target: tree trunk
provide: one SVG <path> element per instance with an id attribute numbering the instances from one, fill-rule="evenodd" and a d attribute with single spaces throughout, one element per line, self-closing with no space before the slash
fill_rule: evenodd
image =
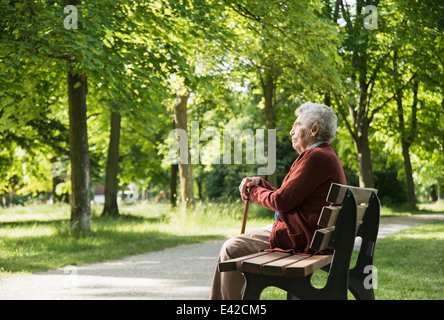
<path id="1" fill-rule="evenodd" d="M 416 135 L 417 123 L 416 115 L 417 117 L 418 89 L 419 84 L 416 80 L 413 85 L 413 101 L 411 113 L 411 125 L 410 130 L 407 130 L 404 118 L 403 95 L 403 90 L 401 89 L 397 91 L 395 98 L 398 112 L 399 130 L 401 137 L 402 152 L 406 177 L 407 189 L 407 199 L 410 206 L 415 208 L 416 204 L 415 189 L 413 177 L 413 173 L 409 151 L 410 147 L 414 140 Z M 393 68 L 395 72 L 395 76 L 399 86 L 401 86 L 401 76 L 398 70 L 398 53 L 395 49 L 393 61 Z"/>
<path id="2" fill-rule="evenodd" d="M 117 202 L 117 193 L 118 183 L 117 176 L 118 172 L 119 154 L 120 133 L 121 123 L 121 117 L 120 113 L 116 112 L 112 112 L 111 117 L 111 127 L 106 170 L 105 187 L 105 202 L 103 211 L 102 216 L 118 216 L 119 214 Z"/>
<path id="3" fill-rule="evenodd" d="M 356 83 L 356 87 L 359 88 L 359 98 L 356 106 L 348 104 L 348 108 L 351 119 L 351 123 L 347 121 L 345 109 L 340 111 L 346 123 L 347 128 L 351 135 L 354 142 L 355 151 L 357 156 L 359 171 L 359 183 L 361 187 L 374 188 L 374 181 L 370 149 L 368 135 L 371 119 L 369 115 L 371 101 L 367 100 L 369 91 L 368 72 L 367 62 L 368 58 L 368 34 L 364 31 L 363 18 L 360 14 L 365 1 L 356 1 L 356 10 L 359 14 L 354 21 L 354 25 L 348 25 L 351 38 L 360 39 L 359 43 L 354 43 L 353 46 L 351 60 L 351 73 L 349 76 L 352 81 Z M 335 15 L 334 19 L 338 18 Z"/>
<path id="4" fill-rule="evenodd" d="M 359 183 L 360 187 L 374 188 L 374 179 L 371 158 L 371 154 L 368 135 L 370 119 L 362 111 L 358 112 L 354 105 L 349 105 L 348 108 L 351 120 L 350 123 L 347 118 L 345 110 L 347 108 L 341 104 L 337 96 L 335 95 L 340 115 L 341 115 L 353 141 L 358 164 L 359 174 Z"/>
<path id="5" fill-rule="evenodd" d="M 177 191 L 177 181 L 178 165 L 176 164 L 172 164 L 170 170 L 170 203 L 172 207 L 176 207 Z"/>
<path id="6" fill-rule="evenodd" d="M 179 172 L 181 188 L 182 206 L 185 209 L 189 208 L 194 206 L 194 187 L 192 173 L 192 169 L 190 153 L 189 148 L 189 143 L 187 140 L 187 146 L 186 150 L 187 154 L 186 159 L 188 159 L 187 163 L 183 163 L 179 160 Z M 174 103 L 175 116 L 176 120 L 176 128 L 184 130 L 187 132 L 187 103 L 189 96 L 187 95 L 178 95 Z"/>
<path id="7" fill-rule="evenodd" d="M 444 85 L 442 88 L 442 98 L 441 102 L 442 112 L 442 124 L 443 134 L 444 132 Z M 442 149 L 443 151 L 444 154 L 444 144 Z M 439 199 L 439 194 L 438 197 Z"/>
<path id="8" fill-rule="evenodd" d="M 196 179 L 196 182 L 198 190 L 198 197 L 199 201 L 203 202 L 203 195 L 202 190 L 203 186 L 202 183 L 203 185 L 203 180 L 201 176 L 199 178 L 199 175 Z"/>
<path id="9" fill-rule="evenodd" d="M 441 90 L 443 91 L 442 95 L 443 95 L 441 103 L 442 111 L 442 125 L 444 129 L 444 88 Z"/>
<path id="10" fill-rule="evenodd" d="M 403 155 L 406 178 L 408 192 L 407 196 L 408 202 L 411 207 L 416 207 L 416 202 L 415 189 L 413 177 L 413 172 L 409 152 L 410 147 L 414 140 L 416 135 L 417 123 L 416 114 L 417 116 L 417 110 L 418 96 L 417 98 L 419 84 L 415 80 L 413 88 L 413 99 L 411 121 L 411 127 L 408 133 L 405 127 L 405 123 L 403 114 L 403 110 L 402 89 L 396 96 L 396 100 L 398 108 L 398 113 L 399 127 L 401 134 L 402 153 Z"/>
<path id="11" fill-rule="evenodd" d="M 85 75 L 74 74 L 71 69 L 68 73 L 68 90 L 69 112 L 69 126 L 70 146 L 71 168 L 71 182 L 72 186 L 71 207 L 71 226 L 74 230 L 83 231 L 89 231 L 91 227 L 90 206 L 90 161 L 87 130 L 87 110 L 86 106 L 87 84 L 87 79 Z"/>
<path id="12" fill-rule="evenodd" d="M 415 207 L 416 206 L 415 185 L 414 187 L 413 173 L 409 152 L 410 144 L 404 141 L 402 143 L 402 151 L 404 162 L 405 171 L 407 184 L 408 192 L 407 196 L 408 202 L 411 207 Z"/>
<path id="13" fill-rule="evenodd" d="M 349 110 L 351 117 L 351 121 L 353 129 L 351 133 L 354 143 L 355 151 L 357 156 L 359 172 L 359 187 L 374 188 L 374 181 L 370 147 L 368 135 L 369 127 L 369 119 L 365 114 L 366 106 L 366 99 L 367 95 L 366 88 L 361 87 L 360 100 L 360 104 L 358 110 L 355 110 L 354 106 L 349 106 Z"/>
<path id="14" fill-rule="evenodd" d="M 265 80 L 262 80 L 262 86 L 265 102 L 265 106 L 266 124 L 267 130 L 276 128 L 275 103 L 276 99 L 275 94 L 276 84 L 276 80 L 270 72 L 267 72 L 266 77 L 265 75 Z M 277 183 L 276 172 L 272 173 L 274 174 L 268 175 L 267 180 L 272 186 L 277 187 Z M 268 139 L 268 133 L 264 136 Z M 264 145 L 268 145 L 267 141 Z M 267 151 L 270 152 L 270 150 Z"/>
<path id="15" fill-rule="evenodd" d="M 177 194 L 177 182 L 178 164 L 171 164 L 170 173 L 170 186 L 169 190 L 170 196 L 170 203 L 172 207 L 176 207 L 177 203 L 176 204 Z M 176 121 L 174 117 L 173 118 L 172 125 L 173 129 L 176 129 Z"/>
<path id="16" fill-rule="evenodd" d="M 354 141 L 355 150 L 357 155 L 359 171 L 359 183 L 360 187 L 374 188 L 374 182 L 372 164 L 368 136 L 368 134 L 365 134 Z"/>

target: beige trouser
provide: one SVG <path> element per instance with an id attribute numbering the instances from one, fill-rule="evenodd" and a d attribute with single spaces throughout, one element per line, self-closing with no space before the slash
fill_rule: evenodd
<path id="1" fill-rule="evenodd" d="M 266 249 L 270 248 L 269 240 L 270 232 L 264 229 L 258 229 L 246 234 L 236 236 L 226 241 L 222 247 L 219 255 L 218 262 L 225 261 L 239 257 L 262 251 Z M 242 275 L 239 271 L 219 272 L 218 268 L 216 265 L 210 296 L 210 300 L 241 300 L 243 289 L 245 281 Z"/>

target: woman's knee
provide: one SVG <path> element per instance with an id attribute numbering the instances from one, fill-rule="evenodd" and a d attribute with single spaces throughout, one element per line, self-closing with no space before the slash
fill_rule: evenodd
<path id="1" fill-rule="evenodd" d="M 243 249 L 239 248 L 244 244 L 236 238 L 238 237 L 235 237 L 228 239 L 223 245 L 221 249 L 221 253 L 220 255 L 223 260 L 227 260 L 235 258 L 242 256 L 243 255 L 239 252 Z"/>
<path id="2" fill-rule="evenodd" d="M 226 241 L 222 247 L 221 252 L 221 258 L 225 260 L 233 259 L 257 252 L 259 251 L 253 243 L 255 241 L 243 235 L 240 236 L 236 236 Z"/>

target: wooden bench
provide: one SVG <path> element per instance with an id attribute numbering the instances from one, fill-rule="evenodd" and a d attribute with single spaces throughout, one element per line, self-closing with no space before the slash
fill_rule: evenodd
<path id="1" fill-rule="evenodd" d="M 373 266 L 373 257 L 379 225 L 380 206 L 376 189 L 354 187 L 332 183 L 327 199 L 331 205 L 323 208 L 318 222 L 320 228 L 315 232 L 310 247 L 317 252 L 330 247 L 334 249 L 334 255 L 292 255 L 280 252 L 261 252 L 219 263 L 220 272 L 239 271 L 243 273 L 246 283 L 243 294 L 243 300 L 258 300 L 263 289 L 269 286 L 277 287 L 287 291 L 287 299 L 347 299 L 348 288 L 356 299 L 374 299 L 374 291 L 367 278 L 370 273 L 367 266 Z M 316 288 L 312 286 L 311 281 L 312 273 L 319 269 L 329 272 L 326 284 L 323 288 Z M 350 262 L 356 236 L 361 236 L 362 240 L 355 267 L 350 269 Z"/>

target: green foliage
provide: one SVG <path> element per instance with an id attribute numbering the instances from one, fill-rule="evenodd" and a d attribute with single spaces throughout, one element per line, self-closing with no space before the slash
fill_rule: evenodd
<path id="1" fill-rule="evenodd" d="M 55 190 L 60 196 L 70 189 L 66 74 L 70 67 L 88 76 L 88 137 L 90 145 L 92 185 L 103 185 L 109 134 L 109 119 L 111 110 L 120 112 L 122 116 L 119 180 L 121 189 L 132 181 L 153 189 L 167 189 L 169 182 L 169 166 L 164 162 L 169 146 L 165 141 L 172 127 L 172 102 L 178 92 L 190 92 L 188 121 L 199 121 L 200 130 L 213 126 L 220 135 L 226 129 L 258 129 L 267 127 L 264 87 L 268 76 L 273 76 L 274 93 L 273 110 L 277 132 L 277 179 L 279 184 L 296 156 L 288 136 L 297 106 L 307 100 L 330 103 L 340 115 L 337 137 L 333 144 L 345 168 L 349 184 L 358 184 L 359 167 L 352 136 L 368 124 L 358 121 L 350 128 L 353 116 L 364 115 L 369 121 L 369 141 L 376 184 L 384 201 L 400 203 L 406 198 L 392 190 L 406 190 L 401 143 L 412 130 L 413 81 L 419 82 L 417 126 L 410 149 L 414 180 L 420 196 L 427 195 L 432 188 L 444 190 L 443 172 L 444 154 L 444 120 L 443 111 L 444 77 L 442 4 L 436 1 L 395 0 L 378 3 L 378 29 L 364 29 L 363 1 L 341 6 L 337 12 L 334 0 L 312 1 L 194 1 L 79 1 L 78 29 L 66 29 L 63 22 L 67 15 L 63 11 L 65 1 L 55 1 L 0 1 L 0 192 L 24 194 Z M 205 199 L 237 199 L 237 187 L 242 177 L 255 174 L 258 164 L 248 165 L 244 162 L 240 165 L 210 165 L 201 163 L 193 168 Z M 398 109 L 394 96 L 402 90 L 404 127 L 399 122 Z M 363 85 L 367 86 L 366 109 L 359 104 L 358 98 Z M 200 147 L 213 151 L 212 156 L 223 154 L 210 148 L 210 142 L 200 141 Z"/>
<path id="2" fill-rule="evenodd" d="M 398 174 L 399 170 L 399 166 L 393 165 L 391 167 L 385 168 L 380 171 L 374 171 L 375 179 L 375 187 L 378 191 L 380 198 L 381 204 L 389 206 L 397 204 L 405 203 L 407 199 L 406 194 L 406 186 L 404 180 L 399 179 Z"/>

